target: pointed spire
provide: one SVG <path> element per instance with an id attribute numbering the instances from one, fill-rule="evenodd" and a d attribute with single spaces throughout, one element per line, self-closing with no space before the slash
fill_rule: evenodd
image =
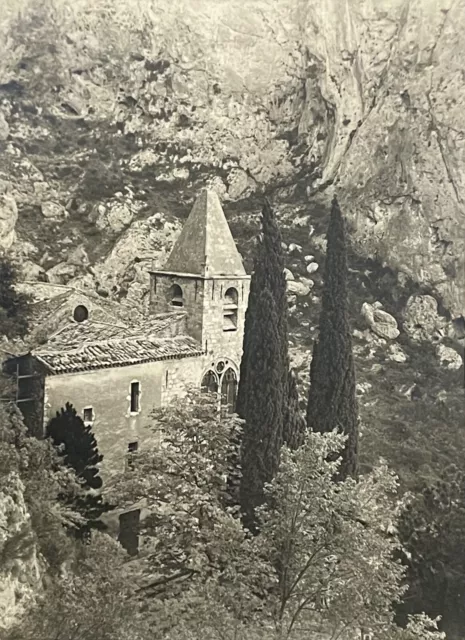
<path id="1" fill-rule="evenodd" d="M 164 270 L 170 272 L 188 273 L 202 276 L 237 275 L 242 276 L 246 275 L 240 254 L 237 249 L 217 194 L 213 191 L 204 189 L 195 202 L 190 214 L 168 258 Z"/>

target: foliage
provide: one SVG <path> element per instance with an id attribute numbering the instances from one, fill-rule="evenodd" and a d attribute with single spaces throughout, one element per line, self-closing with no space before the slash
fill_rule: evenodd
<path id="1" fill-rule="evenodd" d="M 86 523 L 79 530 L 79 535 L 88 535 L 91 528 L 103 529 L 104 525 L 100 520 L 101 515 L 112 508 L 97 491 L 102 488 L 102 480 L 99 474 L 98 464 L 102 461 L 103 455 L 99 454 L 97 442 L 90 426 L 85 424 L 74 408 L 69 402 L 65 405 L 47 425 L 47 434 L 62 457 L 65 464 L 74 470 L 83 490 L 76 496 L 63 496 L 64 500 L 71 504 L 85 519 Z"/>
<path id="2" fill-rule="evenodd" d="M 17 337 L 24 337 L 28 331 L 29 321 L 29 312 L 30 296 L 16 291 L 15 286 L 18 280 L 18 276 L 17 271 L 13 264 L 4 256 L 0 256 L 0 333 L 11 339 Z"/>
<path id="3" fill-rule="evenodd" d="M 168 408 L 154 412 L 154 444 L 135 454 L 131 468 L 113 489 L 115 497 L 119 503 L 133 504 L 142 500 L 149 514 L 142 524 L 144 543 L 138 560 L 139 582 L 141 596 L 153 615 L 161 635 L 181 623 L 190 624 L 199 618 L 198 605 L 202 602 L 201 593 L 217 598 L 221 595 L 223 606 L 243 617 L 257 599 L 246 586 L 252 583 L 260 572 L 260 563 L 252 560 L 250 543 L 241 525 L 237 508 L 230 507 L 227 493 L 230 461 L 234 458 L 234 436 L 240 431 L 241 425 L 237 416 L 221 416 L 218 412 L 216 399 L 208 394 L 190 393 L 182 402 L 175 401 Z"/>
<path id="4" fill-rule="evenodd" d="M 465 521 L 465 475 L 452 466 L 445 470 L 441 480 L 424 487 L 423 491 L 413 498 L 400 521 L 400 535 L 405 548 L 403 559 L 407 569 L 407 579 L 409 587 L 405 600 L 398 608 L 399 619 L 403 621 L 407 614 L 423 611 L 434 616 L 442 616 L 440 627 L 452 638 L 460 637 L 465 623 L 465 606 L 463 600 L 465 585 L 465 560 L 463 552 Z"/>
<path id="5" fill-rule="evenodd" d="M 347 255 L 344 222 L 336 199 L 334 198 L 327 236 L 327 252 L 325 270 L 325 277 L 319 326 L 319 338 L 314 348 L 310 374 L 310 386 L 307 411 L 307 424 L 309 429 L 319 432 L 327 432 L 336 428 L 348 435 L 338 478 L 355 477 L 357 473 L 358 441 L 358 417 L 355 390 L 356 386 L 351 333 L 348 317 L 347 290 Z"/>
<path id="6" fill-rule="evenodd" d="M 36 544 L 52 569 L 57 569 L 69 555 L 72 544 L 65 532 L 65 525 L 68 529 L 77 528 L 83 522 L 78 514 L 60 502 L 59 496 L 63 494 L 73 495 L 80 491 L 73 472 L 61 465 L 56 452 L 49 441 L 29 437 L 18 410 L 0 407 L 0 490 L 10 484 L 12 477 L 19 477 L 23 487 L 24 498 L 30 518 L 30 537 L 29 544 Z"/>
<path id="7" fill-rule="evenodd" d="M 125 574 L 123 565 L 124 555 L 118 544 L 105 534 L 95 531 L 89 544 L 77 543 L 76 555 L 73 563 L 64 571 L 60 577 L 54 580 L 19 624 L 12 629 L 4 640 L 81 640 L 86 637 L 95 640 L 142 640 L 149 637 L 148 631 L 134 606 L 133 598 L 134 594 L 130 582 Z"/>
<path id="8" fill-rule="evenodd" d="M 280 232 L 269 202 L 265 201 L 262 216 L 263 233 L 258 243 L 245 322 L 244 346 L 237 402 L 237 413 L 245 420 L 241 456 L 242 465 L 241 504 L 244 514 L 244 521 L 249 528 L 253 528 L 254 518 L 254 508 L 263 502 L 263 485 L 272 479 L 279 462 L 279 454 L 283 439 L 283 423 L 287 402 L 288 349 L 286 285 L 284 273 L 284 262 Z"/>
<path id="9" fill-rule="evenodd" d="M 286 409 L 283 424 L 283 443 L 292 450 L 301 446 L 305 437 L 306 429 L 306 423 L 299 406 L 298 381 L 294 370 L 290 369 L 288 375 L 288 386 L 286 394 L 287 400 Z"/>

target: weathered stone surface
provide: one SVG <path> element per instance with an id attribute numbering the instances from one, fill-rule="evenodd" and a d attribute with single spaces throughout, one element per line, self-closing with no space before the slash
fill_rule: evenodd
<path id="1" fill-rule="evenodd" d="M 8 138 L 9 132 L 9 126 L 2 112 L 0 110 L 0 141 L 4 141 Z"/>
<path id="2" fill-rule="evenodd" d="M 7 249 L 11 247 L 16 238 L 15 226 L 17 221 L 18 213 L 16 202 L 13 196 L 6 192 L 0 192 L 0 248 Z"/>
<path id="3" fill-rule="evenodd" d="M 286 268 L 284 270 L 284 274 L 286 281 L 291 281 L 295 280 L 295 278 L 291 270 Z"/>
<path id="4" fill-rule="evenodd" d="M 47 278 L 50 283 L 57 284 L 65 284 L 75 276 L 77 272 L 78 268 L 76 265 L 64 262 L 61 262 L 56 265 L 50 269 L 46 271 Z"/>
<path id="5" fill-rule="evenodd" d="M 388 353 L 387 354 L 388 359 L 392 361 L 397 362 L 403 363 L 407 361 L 407 357 L 402 348 L 396 343 L 392 343 L 394 344 L 390 344 Z"/>
<path id="6" fill-rule="evenodd" d="M 463 366 L 463 360 L 459 353 L 458 353 L 453 349 L 442 344 L 437 345 L 437 354 L 440 361 L 441 365 L 449 369 L 456 370 Z"/>
<path id="7" fill-rule="evenodd" d="M 52 201 L 42 202 L 41 209 L 42 213 L 45 218 L 64 218 L 68 216 L 66 209 L 60 204 Z"/>
<path id="8" fill-rule="evenodd" d="M 364 303 L 362 306 L 362 314 L 372 331 L 381 338 L 388 340 L 392 340 L 398 337 L 400 333 L 395 318 L 386 312 L 368 303 Z"/>
<path id="9" fill-rule="evenodd" d="M 301 281 L 289 280 L 287 282 L 287 292 L 292 295 L 295 295 L 301 297 L 307 296 L 310 292 L 311 288 L 307 285 Z"/>
<path id="10" fill-rule="evenodd" d="M 439 342 L 444 335 L 444 330 L 447 323 L 445 319 L 438 312 L 438 304 L 435 298 L 429 295 L 413 295 L 408 300 L 404 312 L 404 318 L 403 327 L 407 334 L 413 339 L 417 341 L 422 341 Z"/>

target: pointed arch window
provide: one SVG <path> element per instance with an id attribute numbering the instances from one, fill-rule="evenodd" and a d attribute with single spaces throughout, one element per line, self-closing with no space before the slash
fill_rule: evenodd
<path id="1" fill-rule="evenodd" d="M 167 299 L 168 297 L 168 302 L 171 306 L 178 307 L 183 307 L 184 305 L 183 291 L 181 287 L 177 284 L 173 284 L 169 289 Z"/>
<path id="2" fill-rule="evenodd" d="M 227 289 L 224 296 L 223 311 L 223 331 L 233 331 L 237 330 L 238 299 L 238 294 L 237 290 L 233 287 Z"/>
<path id="3" fill-rule="evenodd" d="M 201 391 L 207 393 L 217 393 L 219 386 L 218 378 L 214 371 L 210 370 L 204 375 L 201 384 Z"/>
<path id="4" fill-rule="evenodd" d="M 229 414 L 234 412 L 236 403 L 237 391 L 237 387 L 238 383 L 236 374 L 232 368 L 228 368 L 223 375 L 221 387 L 221 406 L 224 411 Z"/>

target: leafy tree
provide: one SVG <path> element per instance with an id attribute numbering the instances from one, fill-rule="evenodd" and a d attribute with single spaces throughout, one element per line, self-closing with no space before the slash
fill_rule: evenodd
<path id="1" fill-rule="evenodd" d="M 318 432 L 329 432 L 336 428 L 348 436 L 343 456 L 343 461 L 338 474 L 339 479 L 357 475 L 358 436 L 358 415 L 356 397 L 356 386 L 351 334 L 348 317 L 347 290 L 347 255 L 344 222 L 336 199 L 334 197 L 328 231 L 324 289 L 322 297 L 322 307 L 319 324 L 319 338 L 314 347 L 310 373 L 310 386 L 307 410 L 307 424 L 309 429 Z"/>
<path id="2" fill-rule="evenodd" d="M 47 435 L 58 449 L 66 465 L 74 469 L 83 490 L 79 495 L 72 496 L 64 499 L 72 502 L 75 509 L 86 519 L 86 524 L 79 529 L 80 535 L 88 535 L 91 528 L 103 529 L 104 525 L 100 520 L 101 515 L 111 509 L 110 505 L 106 502 L 98 491 L 102 486 L 98 465 L 103 460 L 103 455 L 99 454 L 97 443 L 90 426 L 85 424 L 74 408 L 69 402 L 52 418 L 47 426 Z"/>
<path id="3" fill-rule="evenodd" d="M 407 614 L 424 611 L 431 616 L 441 616 L 440 628 L 446 632 L 449 639 L 461 638 L 465 620 L 465 605 L 463 601 L 463 595 L 465 588 L 465 558 L 463 552 L 465 537 L 465 478 L 463 473 L 452 467 L 445 471 L 441 480 L 424 487 L 423 491 L 414 497 L 400 520 L 399 531 L 406 552 L 401 556 L 408 570 L 406 575 L 408 587 L 405 601 L 398 606 L 399 621 L 404 622 Z"/>
<path id="4" fill-rule="evenodd" d="M 97 532 L 92 535 L 92 539 L 85 545 L 77 543 L 74 558 L 62 575 L 48 584 L 45 590 L 29 608 L 19 623 L 14 626 L 4 638 L 8 640 L 79 640 L 86 637 L 95 640 L 144 640 L 152 637 L 142 617 L 138 612 L 135 600 L 134 588 L 124 570 L 124 554 L 118 544 L 107 535 Z"/>
<path id="5" fill-rule="evenodd" d="M 308 433 L 303 445 L 295 453 L 283 447 L 280 469 L 266 490 L 269 500 L 259 509 L 260 535 L 254 540 L 257 555 L 268 558 L 273 566 L 279 566 L 277 587 L 269 592 L 266 601 L 266 611 L 272 620 L 276 638 L 307 638 L 320 633 L 329 638 L 353 638 L 362 631 L 381 638 L 428 636 L 428 628 L 435 624 L 427 618 L 412 618 L 408 633 L 395 626 L 392 603 L 400 601 L 404 590 L 402 584 L 403 568 L 392 556 L 401 545 L 393 530 L 402 504 L 396 505 L 397 479 L 383 464 L 357 482 L 350 478 L 338 483 L 331 482 L 337 472 L 346 437 L 335 433 L 324 434 Z"/>
<path id="6" fill-rule="evenodd" d="M 177 637 L 182 637 L 180 625 L 189 630 L 199 622 L 201 609 L 208 610 L 221 607 L 242 621 L 257 603 L 257 595 L 249 585 L 260 582 L 257 577 L 262 569 L 259 561 L 254 561 L 250 543 L 242 527 L 238 510 L 229 506 L 227 481 L 230 474 L 230 461 L 238 458 L 234 454 L 236 435 L 241 430 L 241 421 L 234 415 L 221 415 L 217 410 L 217 400 L 211 395 L 192 392 L 181 402 L 175 401 L 169 406 L 154 412 L 154 444 L 135 454 L 132 467 L 113 488 L 113 498 L 120 504 L 133 504 L 143 499 L 149 514 L 142 524 L 144 541 L 135 565 L 139 567 L 136 577 L 144 607 L 149 611 L 160 637 L 165 638 L 170 631 Z"/>
<path id="7" fill-rule="evenodd" d="M 24 337 L 28 331 L 31 299 L 28 295 L 16 291 L 15 286 L 18 280 L 18 275 L 16 269 L 10 261 L 5 256 L 0 256 L 0 333 L 11 339 L 17 337 Z"/>
<path id="8" fill-rule="evenodd" d="M 258 243 L 245 322 L 244 348 L 238 394 L 237 413 L 245 421 L 241 453 L 242 470 L 241 503 L 244 515 L 244 521 L 249 528 L 254 529 L 254 509 L 263 502 L 263 488 L 265 483 L 271 481 L 279 462 L 279 454 L 283 439 L 283 423 L 287 402 L 288 348 L 287 325 L 287 304 L 281 236 L 274 214 L 267 199 L 262 214 L 263 233 Z"/>

